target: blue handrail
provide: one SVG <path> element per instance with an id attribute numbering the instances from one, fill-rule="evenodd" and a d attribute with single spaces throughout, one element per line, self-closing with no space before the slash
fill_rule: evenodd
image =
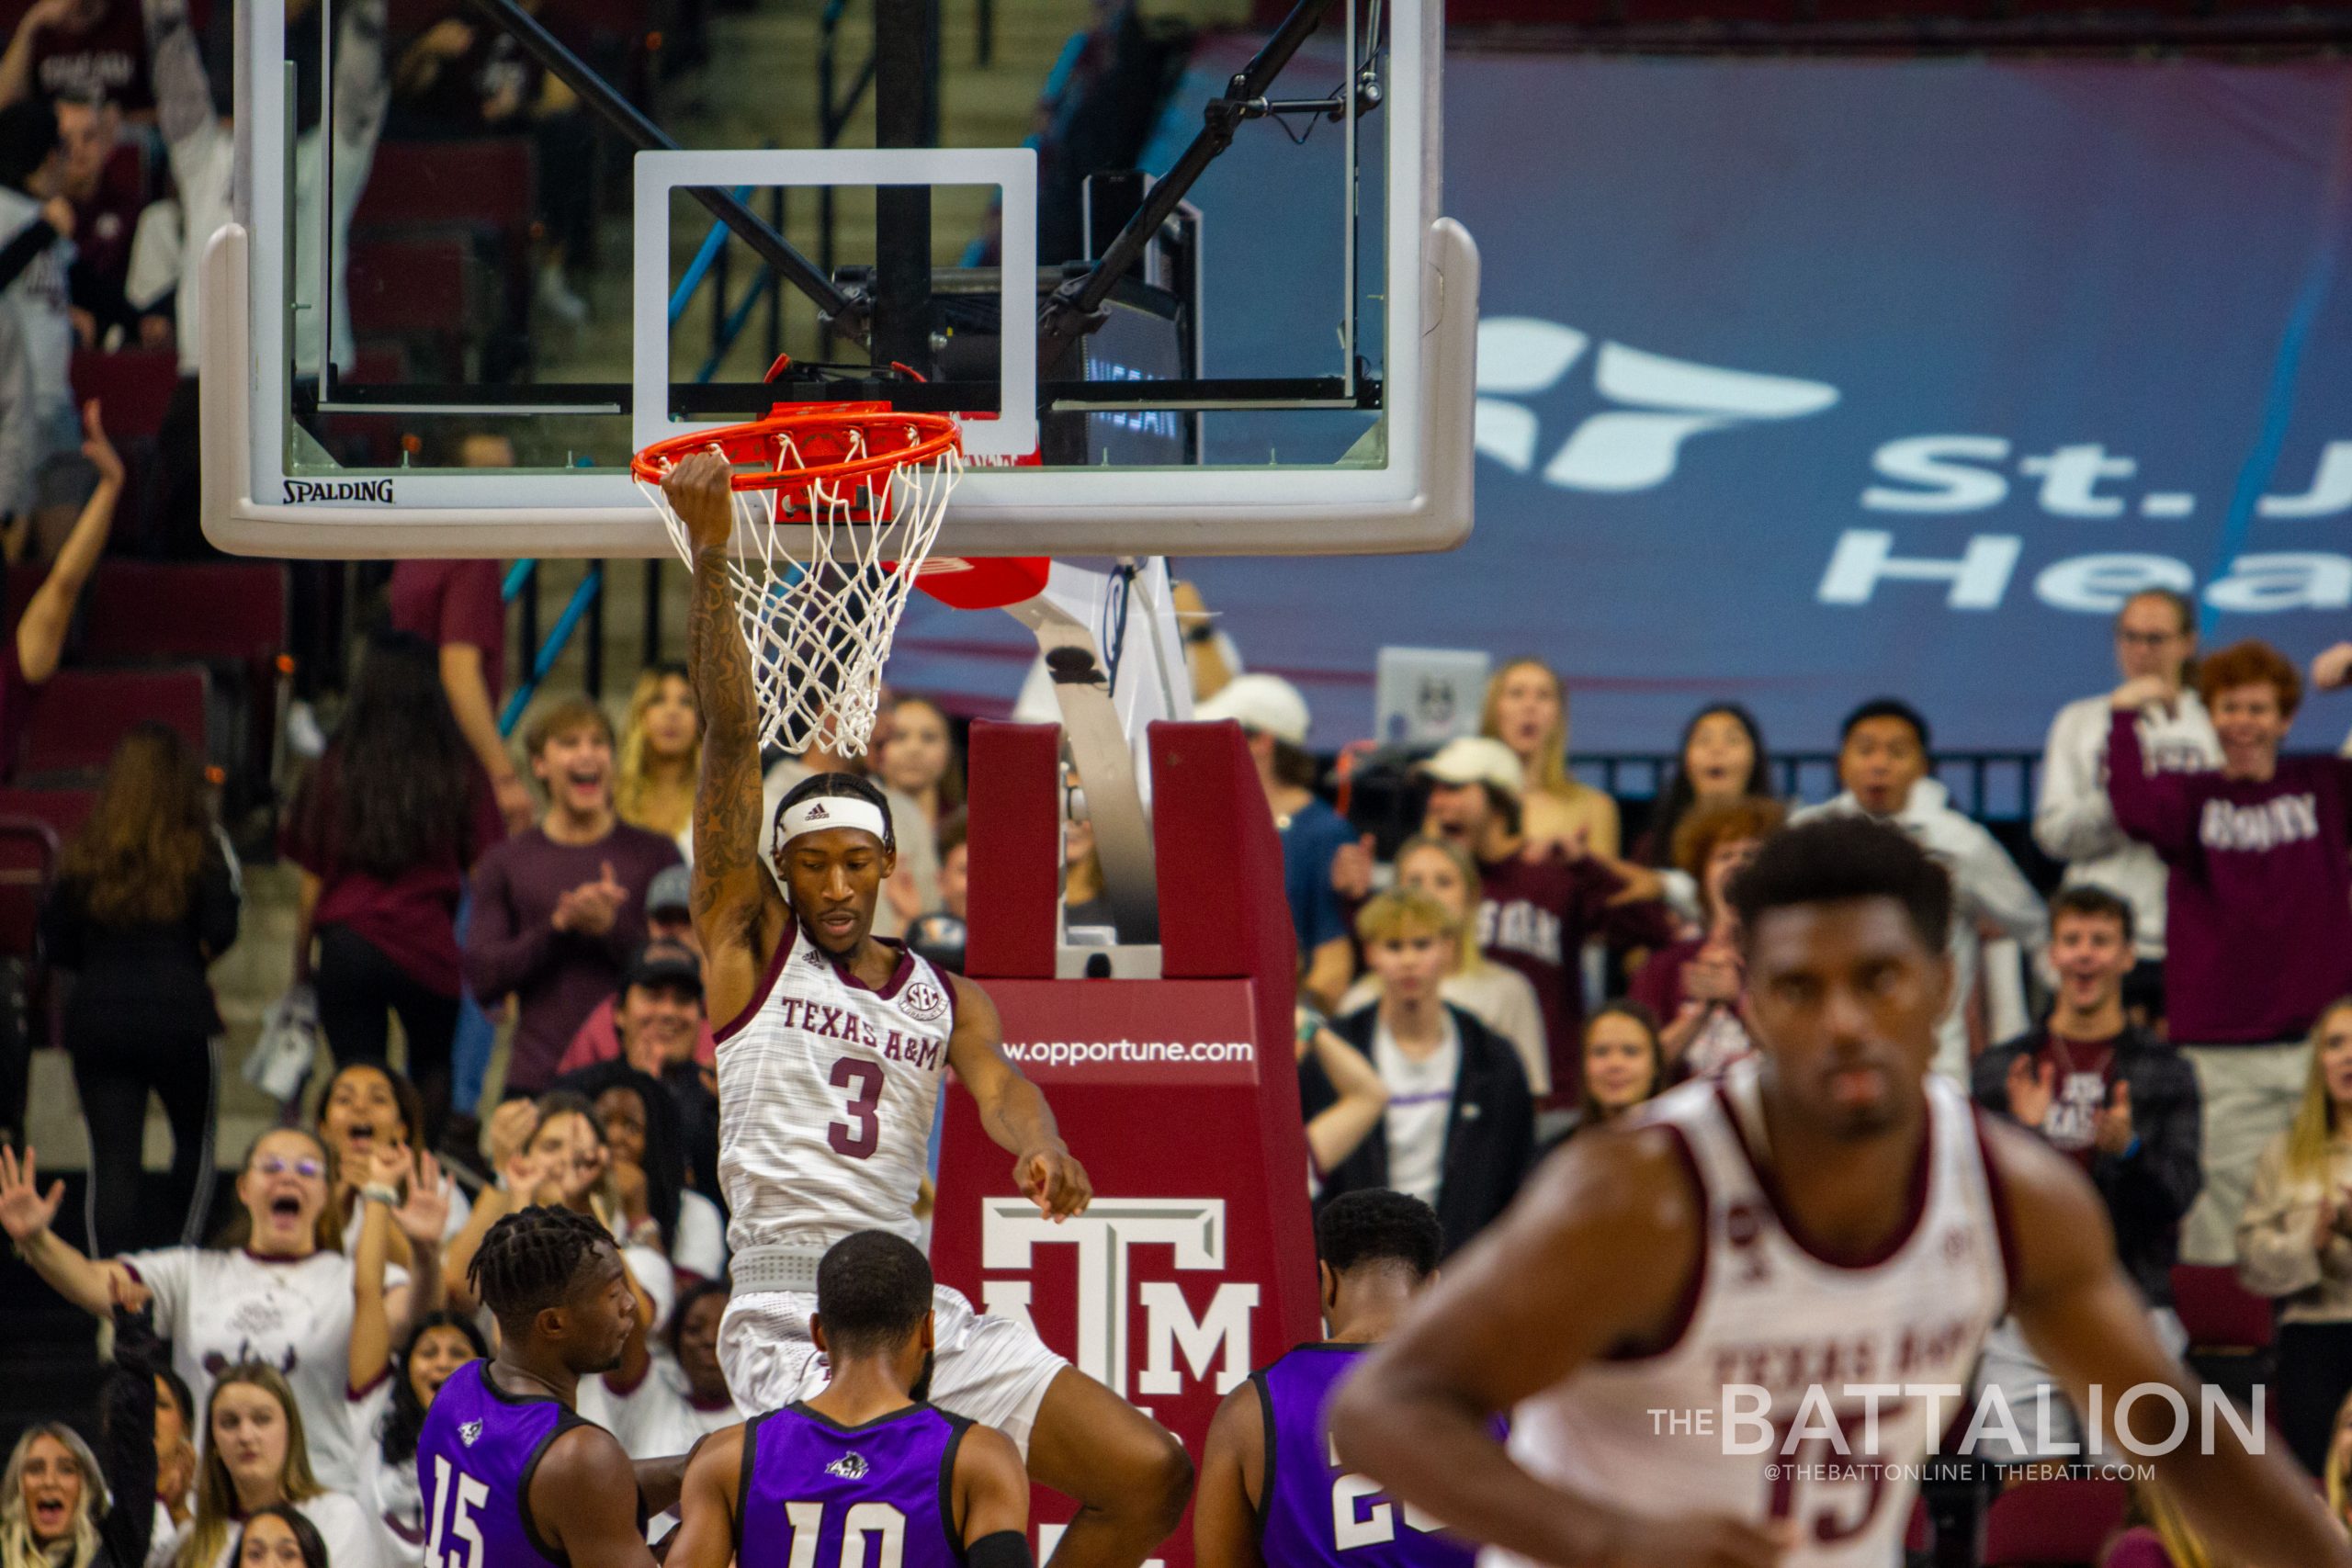
<path id="1" fill-rule="evenodd" d="M 673 327 L 680 321 L 693 296 L 696 292 L 726 241 L 729 232 L 723 223 L 714 220 L 702 243 L 669 300 L 668 320 Z M 742 202 L 752 188 L 747 185 L 736 187 L 733 193 L 736 201 Z"/>
<path id="2" fill-rule="evenodd" d="M 718 344 L 698 370 L 695 379 L 698 384 L 712 380 L 720 364 L 749 321 L 752 310 L 775 286 L 776 280 L 773 270 L 763 264 L 760 272 L 736 306 L 727 316 Z"/>
<path id="3" fill-rule="evenodd" d="M 526 707 L 561 655 L 567 642 L 602 588 L 603 564 L 594 563 L 572 594 L 534 658 L 532 668 L 510 697 L 498 720 L 502 736 L 510 735 Z M 536 561 L 520 561 L 510 573 L 506 584 L 510 592 L 531 575 Z"/>

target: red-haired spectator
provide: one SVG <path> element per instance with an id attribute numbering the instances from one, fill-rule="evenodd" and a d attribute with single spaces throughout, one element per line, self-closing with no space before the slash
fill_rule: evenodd
<path id="1" fill-rule="evenodd" d="M 2184 1229 L 2183 1258 L 2192 1263 L 2226 1264 L 2256 1160 L 2269 1139 L 2288 1124 L 2304 1086 L 2312 1022 L 2333 998 L 2352 989 L 2352 867 L 2347 867 L 2347 810 L 2352 810 L 2352 761 L 2332 757 L 2283 757 L 2279 754 L 2302 695 L 2294 664 L 2266 643 L 2249 638 L 2203 660 L 2198 684 L 2220 740 L 2222 767 L 2211 773 L 2152 773 L 2142 750 L 2140 715 L 2169 699 L 2169 687 L 2158 675 L 2136 676 L 2111 695 L 2109 794 L 2120 826 L 2159 853 L 2168 867 L 2166 983 L 2169 1032 L 2195 1067 L 2203 1097 L 2205 1188 Z"/>
<path id="2" fill-rule="evenodd" d="M 1665 1022 L 1661 1037 L 1666 1058 L 1679 1077 L 1711 1077 L 1751 1047 L 1739 1012 L 1745 976 L 1736 922 L 1723 892 L 1730 877 L 1745 865 L 1761 841 L 1785 821 L 1786 809 L 1770 799 L 1736 796 L 1701 807 L 1684 816 L 1674 836 L 1673 863 L 1701 888 L 1704 925 L 1701 933 L 1656 950 L 1633 980 L 1628 993 Z"/>

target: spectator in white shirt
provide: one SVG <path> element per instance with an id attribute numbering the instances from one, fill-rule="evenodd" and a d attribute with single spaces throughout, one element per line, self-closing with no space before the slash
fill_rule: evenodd
<path id="1" fill-rule="evenodd" d="M 1971 1077 L 1970 1012 L 1988 934 L 2011 941 L 2029 951 L 2038 947 L 2047 931 L 2044 904 L 1999 843 L 1982 826 L 1950 806 L 1946 787 L 1928 775 L 1930 738 L 1927 721 L 1917 710 L 1895 699 L 1883 698 L 1865 703 L 1848 717 L 1842 730 L 1838 772 L 1846 790 L 1832 800 L 1794 813 L 1792 825 L 1829 814 L 1866 814 L 1903 829 L 1939 861 L 1952 876 L 1958 919 L 1953 922 L 1949 953 L 1953 967 L 1952 998 L 1939 1026 L 1939 1046 L 1933 1067 L 1965 1087 Z M 2017 1001 L 2015 1028 L 1996 1020 L 1997 1038 L 2022 1032 L 2024 1018 L 2017 979 L 2004 976 Z"/>
<path id="2" fill-rule="evenodd" d="M 389 1375 L 376 1392 L 355 1406 L 356 1427 L 362 1439 L 362 1481 L 356 1495 L 377 1531 L 379 1554 L 385 1568 L 423 1568 L 428 1531 L 414 1457 L 422 1426 L 438 1390 L 458 1368 L 491 1352 L 473 1314 L 442 1310 L 426 1314 L 392 1357 Z"/>
<path id="3" fill-rule="evenodd" d="M 225 1568 L 231 1560 L 239 1524 L 265 1507 L 289 1503 L 319 1530 L 334 1568 L 378 1568 L 376 1535 L 359 1504 L 346 1492 L 323 1486 L 312 1472 L 303 1415 L 285 1378 L 266 1362 L 245 1361 L 225 1368 L 214 1382 L 207 1407 L 206 1431 L 194 1518 L 171 1556 L 173 1568 Z"/>
<path id="4" fill-rule="evenodd" d="M 650 1460 L 687 1451 L 702 1436 L 737 1422 L 731 1397 L 717 1352 L 718 1330 L 729 1299 L 729 1286 L 725 1280 L 703 1280 L 684 1289 L 658 1341 L 650 1331 L 632 1332 L 618 1369 L 581 1382 L 581 1414 L 608 1427 L 633 1459 Z"/>
<path id="5" fill-rule="evenodd" d="M 62 161 L 54 110 L 45 101 L 32 100 L 0 108 L 0 307 L 10 311 L 25 356 L 29 405 L 20 470 L 8 472 L 0 508 L 18 518 L 36 518 L 40 555 L 49 555 L 92 489 L 92 469 L 80 454 L 81 431 L 69 373 L 75 335 L 70 313 L 68 270 L 74 256 L 72 208 L 61 193 Z"/>
<path id="6" fill-rule="evenodd" d="M 356 1257 L 365 1210 L 362 1195 L 377 1151 L 390 1146 L 416 1151 L 425 1148 L 424 1104 L 418 1091 L 405 1076 L 379 1063 L 362 1059 L 345 1064 L 332 1075 L 319 1101 L 316 1132 L 334 1155 L 337 1175 L 335 1204 L 345 1217 L 341 1236 L 343 1250 Z M 454 1182 L 446 1185 L 447 1213 L 440 1241 L 450 1242 L 464 1229 L 471 1205 Z M 396 1232 L 390 1243 L 390 1259 L 405 1268 L 412 1260 L 406 1238 Z M 394 1182 L 403 1189 L 407 1183 L 404 1171 Z"/>
<path id="7" fill-rule="evenodd" d="M 1445 839 L 1417 835 L 1400 846 L 1394 863 L 1396 886 L 1427 893 L 1462 922 L 1458 953 L 1440 989 L 1444 1001 L 1472 1013 L 1518 1050 L 1532 1093 L 1540 1100 L 1551 1093 L 1550 1066 L 1541 1007 L 1532 985 L 1522 974 L 1487 960 L 1477 944 L 1477 912 L 1483 900 L 1483 887 L 1476 865 L 1467 851 Z M 1344 1015 L 1377 1001 L 1381 990 L 1378 972 L 1367 971 L 1342 998 L 1337 1011 Z"/>
<path id="8" fill-rule="evenodd" d="M 2093 884 L 2118 894 L 2131 905 L 2138 961 L 2124 987 L 2125 1009 L 2142 1027 L 2156 1026 L 2165 1016 L 2163 983 L 2168 869 L 2152 846 L 2130 838 L 2118 824 L 2107 792 L 2108 748 L 2112 711 L 2110 694 L 2102 693 L 2068 704 L 2054 716 L 2046 743 L 2032 831 L 2041 851 L 2066 864 L 2065 886 Z M 2151 677 L 2165 683 L 2168 701 L 2142 709 L 2137 727 L 2145 767 L 2156 773 L 2206 772 L 2221 765 L 2221 750 L 2213 725 L 2189 678 L 2197 648 L 2194 609 L 2185 597 L 2169 590 L 2149 590 L 2132 596 L 2118 614 L 2114 630 L 2118 668 L 2125 681 Z"/>
<path id="9" fill-rule="evenodd" d="M 346 1409 L 357 1276 L 353 1260 L 343 1253 L 330 1200 L 332 1158 L 312 1134 L 277 1127 L 255 1141 L 235 1186 L 243 1208 L 219 1247 L 170 1247 L 95 1262 L 56 1235 L 51 1226 L 62 1195 L 62 1182 L 40 1192 L 32 1148 L 22 1163 L 0 1147 L 0 1223 L 22 1257 L 51 1287 L 95 1316 L 108 1315 L 113 1277 L 127 1274 L 153 1291 L 156 1332 L 173 1344 L 174 1366 L 203 1405 L 220 1365 L 242 1360 L 264 1359 L 290 1383 L 311 1431 L 305 1461 L 328 1486 L 347 1489 L 356 1483 L 357 1469 Z M 393 1323 L 406 1320 L 408 1273 L 396 1266 L 385 1270 L 385 1314 Z"/>

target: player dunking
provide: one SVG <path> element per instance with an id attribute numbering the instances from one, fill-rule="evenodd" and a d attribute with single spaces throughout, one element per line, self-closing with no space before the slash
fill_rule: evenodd
<path id="1" fill-rule="evenodd" d="M 703 1444 L 684 1479 L 680 1532 L 664 1562 L 674 1568 L 772 1568 L 868 1562 L 867 1540 L 879 1541 L 878 1561 L 897 1568 L 1032 1568 L 1025 1531 L 1030 1487 L 1016 1450 L 1004 1436 L 925 1404 L 934 1348 L 933 1280 L 927 1261 L 911 1243 L 887 1232 L 865 1230 L 836 1243 L 820 1264 L 813 1334 L 829 1356 L 832 1381 L 810 1399 L 718 1432 Z"/>
<path id="2" fill-rule="evenodd" d="M 721 1326 L 719 1354 L 739 1410 L 775 1410 L 820 1392 L 826 1366 L 808 1329 L 818 1265 L 828 1247 L 853 1232 L 876 1228 L 916 1238 L 913 1214 L 939 1085 L 948 1066 L 978 1103 L 982 1126 L 1014 1156 L 1019 1187 L 1049 1216 L 1080 1213 L 1092 1197 L 1085 1171 L 1063 1144 L 1045 1099 L 1003 1054 L 999 1016 L 983 989 L 870 934 L 879 889 L 896 867 L 894 828 L 880 791 L 854 774 L 818 773 L 790 792 L 763 824 L 752 673 L 726 573 L 734 513 L 727 462 L 708 452 L 681 461 L 662 485 L 693 545 L 689 654 L 706 732 L 695 810 L 694 922 L 704 946 L 707 1005 L 719 1039 L 720 1175 L 729 1203 L 734 1292 Z M 1172 1435 L 1046 1348 L 1026 1325 L 978 1314 L 957 1292 L 937 1288 L 934 1396 L 942 1408 L 1004 1432 L 1022 1450 L 1030 1476 L 1081 1504 L 1054 1554 L 1060 1568 L 1135 1568 L 1174 1527 L 1190 1492 L 1191 1465 Z"/>
<path id="3" fill-rule="evenodd" d="M 425 1561 L 449 1568 L 511 1568 L 539 1562 L 558 1568 L 650 1568 L 656 1561 L 646 1542 L 642 1520 L 676 1502 L 685 1456 L 633 1464 L 614 1436 L 574 1414 L 579 1379 L 616 1368 L 634 1319 L 634 1293 L 611 1235 L 597 1221 L 566 1209 L 531 1207 L 505 1216 L 490 1228 L 469 1270 L 477 1291 L 501 1326 L 496 1358 L 461 1366 L 438 1391 L 418 1440 L 416 1462 L 428 1533 Z"/>
<path id="4" fill-rule="evenodd" d="M 2219 1553 L 2257 1568 L 2352 1568 L 2352 1548 L 2284 1457 L 2249 1454 L 2225 1420 L 2156 1455 L 2175 1426 L 2170 1396 L 2118 1401 L 2143 1384 L 2176 1392 L 2198 1411 L 2197 1384 L 2152 1336 L 2145 1310 L 2117 1265 L 2103 1206 L 2077 1167 L 2029 1134 L 1976 1117 L 1959 1089 L 1928 1074 L 1951 976 L 1942 956 L 1952 907 L 1947 876 L 1899 830 L 1848 817 L 1798 826 L 1770 840 L 1728 893 L 1745 933 L 1750 1027 L 1762 1056 L 1657 1100 L 1624 1129 L 1576 1139 L 1448 1273 L 1334 1402 L 1339 1452 L 1392 1492 L 1521 1562 L 1633 1568 L 1875 1568 L 1896 1562 L 1927 1444 L 1955 1413 L 1985 1331 L 2006 1305 L 2079 1408 L 2092 1387 Z M 1743 1410 L 1769 1399 L 1764 1424 L 1728 1432 L 1720 1419 L 1735 1386 Z M 1515 1412 L 1507 1451 L 1487 1425 L 1500 1411 Z"/>
<path id="5" fill-rule="evenodd" d="M 1397 1508 L 1365 1480 L 1333 1461 L 1324 1414 L 1333 1387 L 1391 1330 L 1413 1299 L 1433 1280 L 1445 1240 L 1441 1222 L 1427 1203 L 1402 1192 L 1369 1189 L 1339 1196 L 1317 1218 L 1318 1281 L 1328 1339 L 1295 1348 L 1232 1392 L 1220 1407 L 1206 1435 L 1192 1536 L 1198 1568 L 1469 1568 L 1475 1551 L 1419 1511 Z"/>

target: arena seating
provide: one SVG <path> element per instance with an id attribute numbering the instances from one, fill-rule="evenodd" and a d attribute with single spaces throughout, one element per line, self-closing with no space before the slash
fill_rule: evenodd
<path id="1" fill-rule="evenodd" d="M 19 781 L 35 782 L 61 775 L 94 775 L 102 772 L 121 737 L 139 722 L 153 719 L 168 724 L 200 749 L 206 745 L 208 679 L 202 668 L 143 671 L 65 670 L 51 679 L 28 726 Z"/>
<path id="2" fill-rule="evenodd" d="M 2086 1568 L 2095 1562 L 2104 1541 L 2120 1525 L 2130 1497 L 2126 1483 L 2115 1480 L 2064 1478 L 2025 1483 L 2003 1492 L 1991 1505 L 1985 1525 L 1984 1568 Z"/>

